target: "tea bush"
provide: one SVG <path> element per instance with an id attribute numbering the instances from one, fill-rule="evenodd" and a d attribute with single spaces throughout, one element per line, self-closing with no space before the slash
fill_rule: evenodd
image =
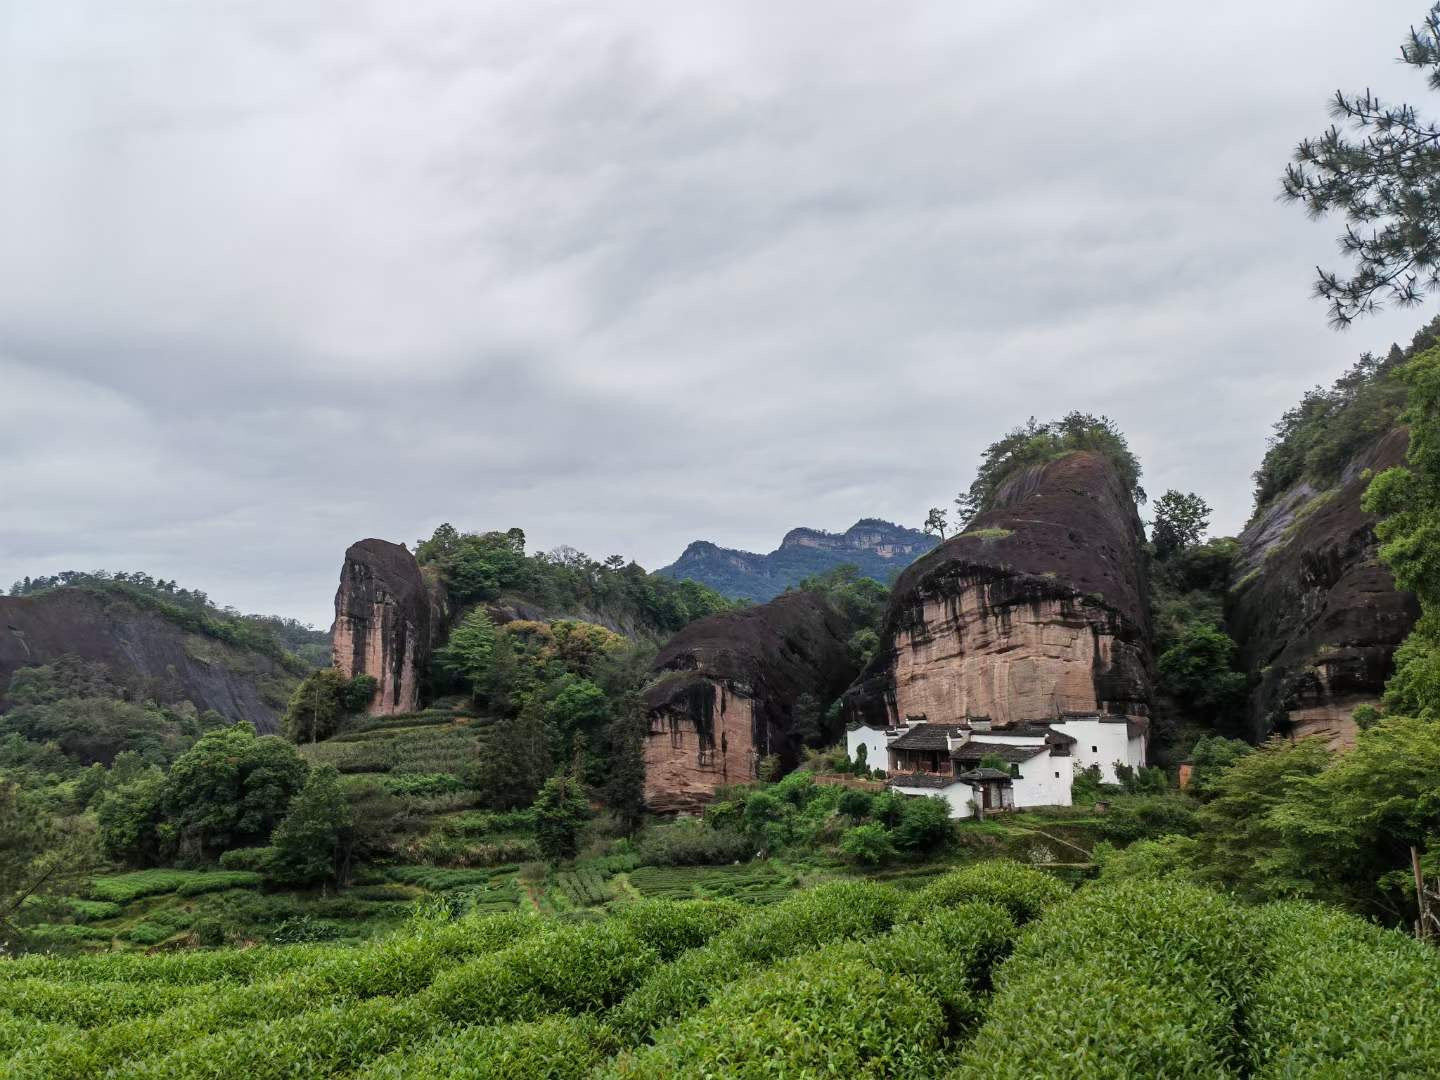
<path id="1" fill-rule="evenodd" d="M 836 883 L 824 885 L 757 911 L 706 944 L 651 972 L 607 1017 L 607 1022 L 629 1043 L 639 1042 L 656 1028 L 705 1006 L 719 990 L 763 964 L 771 963 L 837 939 L 862 938 L 885 932 L 896 920 L 901 910 L 901 898 L 893 889 L 868 883 Z"/>
<path id="2" fill-rule="evenodd" d="M 1134 882 L 1085 888 L 1032 923 L 1012 958 L 1000 968 L 987 1019 L 963 1058 L 958 1077 L 1030 1078 L 1041 1061 L 1050 1077 L 1092 1080 L 1141 1076 L 1214 1077 L 1229 1075 L 1242 1056 L 1237 1031 L 1261 955 L 1241 907 L 1214 893 L 1181 882 Z"/>
<path id="3" fill-rule="evenodd" d="M 533 1022 L 467 1028 L 444 1034 L 405 1053 L 389 1053 L 355 1074 L 356 1080 L 449 1080 L 460 1075 L 470 1080 L 580 1080 L 590 1075 L 615 1049 L 609 1033 L 589 1017 L 556 1016 Z"/>
<path id="4" fill-rule="evenodd" d="M 1070 887 L 1046 872 L 1006 860 L 993 860 L 968 866 L 949 872 L 911 896 L 908 903 L 911 914 L 922 918 L 926 912 L 958 902 L 974 900 L 996 903 L 1006 908 L 1018 923 L 1024 923 L 1036 917 L 1048 907 L 1070 895 Z"/>
<path id="5" fill-rule="evenodd" d="M 1440 953 L 1398 932 L 1385 930 L 1344 913 L 1312 904 L 1286 903 L 1263 908 L 1253 921 L 1264 942 L 1268 971 L 1256 987 L 1247 1015 L 1248 1045 L 1254 1076 L 1266 1078 L 1330 1075 L 1432 1078 L 1440 1073 Z"/>
<path id="6" fill-rule="evenodd" d="M 945 1023 L 940 1007 L 913 981 L 878 970 L 862 958 L 822 953 L 792 961 L 780 970 L 762 972 L 735 985 L 702 1010 L 657 1034 L 654 1046 L 617 1060 L 607 1077 L 664 1080 L 676 1077 L 731 1076 L 781 1076 L 928 1077 L 943 1043 Z"/>
<path id="7" fill-rule="evenodd" d="M 581 1012 L 603 1010 L 618 1001 L 658 963 L 658 954 L 622 923 L 601 923 L 547 929 L 514 946 L 455 969 L 437 978 L 425 995 L 427 1006 L 443 1017 L 463 1023 L 539 1019 L 554 1011 Z"/>

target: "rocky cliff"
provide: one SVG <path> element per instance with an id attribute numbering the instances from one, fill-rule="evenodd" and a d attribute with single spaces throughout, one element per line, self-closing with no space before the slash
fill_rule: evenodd
<path id="1" fill-rule="evenodd" d="M 166 704 L 189 700 L 201 711 L 213 709 L 232 721 L 247 721 L 263 733 L 275 732 L 278 717 L 300 677 L 276 658 L 189 629 L 120 595 L 78 588 L 62 588 L 21 597 L 0 597 L 0 695 L 18 667 L 49 663 L 67 654 L 106 664 L 117 683 Z"/>
<path id="2" fill-rule="evenodd" d="M 656 678 L 644 695 L 650 725 L 645 747 L 647 804 L 658 813 L 692 809 L 706 801 L 720 785 L 756 779 L 759 761 L 776 754 L 784 771 L 799 763 L 802 734 L 795 729 L 794 705 L 803 695 L 810 694 L 821 708 L 839 696 L 857 672 L 845 642 L 851 629 L 843 618 L 812 592 L 793 592 L 760 606 L 705 618 L 681 630 L 659 653 L 654 666 Z"/>
<path id="3" fill-rule="evenodd" d="M 704 540 L 690 544 L 675 563 L 656 572 L 674 578 L 696 580 L 731 598 L 761 602 L 773 598 L 807 577 L 846 563 L 857 565 L 863 575 L 888 583 L 892 575 L 935 546 L 938 540 L 927 534 L 877 519 L 863 519 L 841 534 L 805 528 L 792 529 L 773 553 L 761 554 L 725 548 Z"/>
<path id="4" fill-rule="evenodd" d="M 1390 573 L 1378 559 L 1373 517 L 1361 511 L 1360 501 L 1372 473 L 1403 463 L 1408 439 L 1403 429 L 1388 432 L 1351 462 L 1335 485 L 1322 490 L 1303 479 L 1270 501 L 1240 536 L 1241 548 L 1228 608 L 1229 628 L 1240 644 L 1242 662 L 1255 681 L 1248 712 L 1249 734 L 1257 741 L 1275 730 L 1298 735 L 1325 733 L 1339 745 L 1353 745 L 1355 730 L 1350 715 L 1357 705 L 1377 702 L 1392 668 L 1393 653 L 1419 617 L 1414 597 L 1396 589 Z"/>
<path id="5" fill-rule="evenodd" d="M 434 626 L 431 592 L 412 553 L 403 545 L 376 539 L 363 539 L 347 549 L 335 600 L 335 623 L 332 631 L 334 666 L 350 678 L 366 673 L 378 681 L 369 709 L 371 714 L 396 714 L 416 711 L 420 706 L 423 680 L 428 667 Z"/>
<path id="6" fill-rule="evenodd" d="M 1131 495 L 1106 457 L 1083 450 L 1021 472 L 1001 485 L 994 508 L 976 517 L 968 528 L 913 564 L 897 582 L 881 634 L 881 645 L 861 680 L 846 694 L 845 719 L 879 728 L 921 714 L 935 723 L 951 723 L 968 716 L 987 716 L 998 722 L 1051 718 L 1070 711 L 1146 715 L 1153 693 L 1142 527 Z"/>

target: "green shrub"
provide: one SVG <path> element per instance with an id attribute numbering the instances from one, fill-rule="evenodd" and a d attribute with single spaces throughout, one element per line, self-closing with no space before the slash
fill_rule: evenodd
<path id="1" fill-rule="evenodd" d="M 18 1016 L 5 1010 L 0 1010 L 0 1055 L 9 1056 L 32 1046 L 63 1038 L 75 1030 L 63 1024 L 36 1021 L 33 1017 Z"/>
<path id="2" fill-rule="evenodd" d="M 1119 845 L 1170 835 L 1189 835 L 1195 831 L 1195 804 L 1186 796 L 1177 793 L 1164 795 L 1127 795 L 1113 798 L 1100 824 L 1100 833 L 1106 839 Z"/>
<path id="3" fill-rule="evenodd" d="M 134 943 L 146 946 L 156 945 L 172 936 L 173 932 L 170 928 L 151 922 L 141 922 L 136 924 L 127 931 L 124 936 L 128 940 Z"/>
<path id="4" fill-rule="evenodd" d="M 847 882 L 823 885 L 757 911 L 704 945 L 653 971 L 607 1016 L 607 1022 L 627 1043 L 639 1043 L 656 1028 L 700 1009 L 725 987 L 757 967 L 833 941 L 869 937 L 886 931 L 895 921 L 902 907 L 899 894 L 886 887 L 868 883 Z"/>
<path id="5" fill-rule="evenodd" d="M 658 954 L 625 926 L 613 923 L 548 929 L 516 945 L 440 975 L 424 996 L 429 1008 L 456 1022 L 481 1023 L 490 1021 L 539 1019 L 555 1011 L 581 1012 L 598 1011 L 615 1003 L 658 963 Z"/>
<path id="6" fill-rule="evenodd" d="M 642 864 L 653 866 L 680 866 L 725 865 L 749 860 L 756 855 L 756 843 L 740 833 L 730 829 L 713 827 L 702 821 L 684 819 L 670 824 L 651 826 L 640 840 L 637 853 Z"/>
<path id="7" fill-rule="evenodd" d="M 448 1080 L 461 1076 L 473 1080 L 583 1080 L 614 1051 L 609 1034 L 591 1018 L 558 1016 L 534 1022 L 465 1028 L 445 1034 L 408 1050 L 385 1055 L 355 1074 L 357 1080 Z"/>
<path id="8" fill-rule="evenodd" d="M 1260 956 L 1242 909 L 1215 893 L 1181 883 L 1136 881 L 1087 888 L 1049 910 L 1028 929 L 1012 958 L 999 968 L 987 1018 L 963 1057 L 958 1077 L 1030 1078 L 1042 1062 L 1047 1076 L 1091 1080 L 1127 1080 L 1136 1076 L 1213 1077 L 1230 1076 L 1242 1052 L 1236 1034 Z"/>
<path id="9" fill-rule="evenodd" d="M 90 885 L 89 891 L 92 898 L 124 904 L 145 896 L 174 892 L 182 885 L 201 876 L 204 872 L 166 869 L 153 869 L 120 874 L 94 879 Z"/>
<path id="10" fill-rule="evenodd" d="M 938 908 L 969 900 L 992 902 L 1005 907 L 1019 924 L 1028 922 L 1048 907 L 1070 895 L 1070 887 L 1048 873 L 1007 860 L 990 860 L 951 871 L 911 896 L 908 907 L 913 917 L 922 917 Z"/>
<path id="11" fill-rule="evenodd" d="M 1247 1042 L 1254 1076 L 1266 1078 L 1309 1076 L 1426 1077 L 1440 1076 L 1440 957 L 1435 950 L 1396 931 L 1384 930 L 1350 915 L 1317 905 L 1289 902 L 1264 908 L 1254 919 L 1267 959 L 1267 972 L 1256 987 L 1247 1012 Z"/>
<path id="12" fill-rule="evenodd" d="M 219 856 L 218 863 L 224 871 L 248 871 L 261 876 L 269 870 L 275 857 L 274 847 L 267 847 L 239 848 L 226 851 Z"/>
<path id="13" fill-rule="evenodd" d="M 37 1022 L 89 1027 L 138 1016 L 153 1015 L 175 1007 L 199 992 L 198 988 L 169 986 L 157 983 L 134 985 L 122 982 L 62 982 L 43 979 L 28 978 L 10 981 L 3 986 L 4 1008 L 7 1014 Z"/>
<path id="14" fill-rule="evenodd" d="M 242 870 L 226 870 L 207 874 L 181 883 L 175 891 L 179 896 L 191 896 L 231 889 L 259 888 L 262 882 L 261 874 L 255 872 Z"/>
<path id="15" fill-rule="evenodd" d="M 913 980 L 881 971 L 862 959 L 823 952 L 795 960 L 776 971 L 764 971 L 735 985 L 698 1013 L 657 1033 L 654 1046 L 617 1059 L 609 1075 L 627 1078 L 657 1078 L 717 1076 L 815 1076 L 928 1077 L 943 1045 L 945 1022 L 940 1008 Z"/>
<path id="16" fill-rule="evenodd" d="M 447 794 L 462 790 L 466 786 L 460 777 L 453 774 L 445 773 L 411 774 L 390 774 L 382 778 L 381 783 L 384 789 L 393 795 L 426 797 Z"/>
<path id="17" fill-rule="evenodd" d="M 896 851 L 888 830 L 877 822 L 857 826 L 847 830 L 840 842 L 840 850 L 850 861 L 863 865 L 881 865 L 895 856 Z"/>
<path id="18" fill-rule="evenodd" d="M 671 961 L 687 950 L 699 947 L 720 933 L 734 926 L 745 915 L 745 908 L 730 901 L 691 901 L 645 900 L 621 908 L 615 917 L 635 934 L 639 940 L 656 951 L 662 961 Z"/>
<path id="19" fill-rule="evenodd" d="M 413 1002 L 379 998 L 367 1001 L 327 1005 L 284 1018 L 218 1032 L 126 1068 L 124 1075 L 134 1080 L 185 1077 L 189 1080 L 281 1080 L 285 1078 L 322 1076 L 348 1072 L 372 1058 L 432 1034 L 440 1023 L 435 1016 Z"/>

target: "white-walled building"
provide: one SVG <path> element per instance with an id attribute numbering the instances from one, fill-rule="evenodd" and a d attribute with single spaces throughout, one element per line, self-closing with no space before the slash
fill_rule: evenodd
<path id="1" fill-rule="evenodd" d="M 860 760 L 860 749 L 864 748 L 864 761 L 870 769 L 888 770 L 888 742 L 896 736 L 898 729 L 874 728 L 863 724 L 846 732 L 846 750 L 850 761 Z"/>
<path id="2" fill-rule="evenodd" d="M 1149 723 L 1144 717 L 1068 713 L 1053 721 L 1031 721 L 999 726 L 983 718 L 968 718 L 955 724 L 911 723 L 883 731 L 861 727 L 847 737 L 847 749 L 865 743 L 868 761 L 879 736 L 884 738 L 891 789 L 903 794 L 943 797 L 950 805 L 952 818 L 964 818 L 988 811 L 1037 806 L 1070 806 L 1076 772 L 1098 765 L 1103 782 L 1118 783 L 1117 766 L 1144 767 Z M 992 767 L 996 758 L 1008 767 L 1008 775 Z"/>

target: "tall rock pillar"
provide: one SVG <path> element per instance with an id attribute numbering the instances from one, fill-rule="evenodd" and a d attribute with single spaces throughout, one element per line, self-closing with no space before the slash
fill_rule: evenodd
<path id="1" fill-rule="evenodd" d="M 430 599 L 415 557 L 404 545 L 372 538 L 359 541 L 347 550 L 335 599 L 335 622 L 333 630 L 333 665 L 350 679 L 363 674 L 373 675 L 378 684 L 368 710 L 373 716 L 411 712 L 420 708 L 422 675 L 428 665 L 431 639 Z"/>

